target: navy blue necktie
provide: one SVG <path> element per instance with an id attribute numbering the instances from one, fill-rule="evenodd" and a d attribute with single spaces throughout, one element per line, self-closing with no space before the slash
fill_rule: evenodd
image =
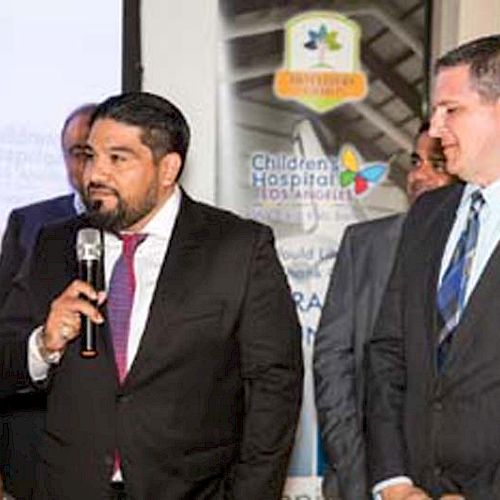
<path id="1" fill-rule="evenodd" d="M 471 195 L 471 201 L 466 226 L 458 241 L 449 264 L 437 293 L 437 306 L 444 324 L 439 333 L 437 360 L 438 369 L 442 370 L 455 331 L 465 306 L 465 298 L 467 285 L 470 275 L 471 266 L 476 248 L 479 230 L 479 213 L 484 203 L 484 198 L 480 191 L 474 191 Z"/>

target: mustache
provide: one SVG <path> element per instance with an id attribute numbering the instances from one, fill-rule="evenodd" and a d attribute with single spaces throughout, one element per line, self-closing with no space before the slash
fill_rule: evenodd
<path id="1" fill-rule="evenodd" d="M 86 189 L 87 195 L 90 195 L 91 191 L 94 190 L 102 190 L 107 191 L 113 194 L 118 197 L 119 195 L 118 191 L 112 187 L 107 185 L 103 183 L 93 181 L 88 184 L 88 185 Z"/>
<path id="2" fill-rule="evenodd" d="M 91 181 L 87 186 L 84 193 L 83 200 L 89 212 L 99 212 L 102 206 L 103 201 L 99 199 L 94 200 L 91 196 L 91 190 L 99 190 L 106 191 L 116 196 L 118 200 L 120 200 L 120 196 L 117 190 L 112 187 L 100 182 Z"/>

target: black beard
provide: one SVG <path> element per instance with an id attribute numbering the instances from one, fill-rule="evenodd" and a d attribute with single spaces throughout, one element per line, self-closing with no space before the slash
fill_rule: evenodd
<path id="1" fill-rule="evenodd" d="M 92 226 L 112 233 L 118 234 L 125 228 L 124 223 L 124 217 L 123 210 L 119 208 L 109 212 L 102 212 L 101 209 L 102 202 L 98 200 L 90 204 L 90 208 L 87 208 L 87 219 Z"/>
<path id="2" fill-rule="evenodd" d="M 134 208 L 126 205 L 118 192 L 114 191 L 117 201 L 117 205 L 115 209 L 108 211 L 102 211 L 102 200 L 92 200 L 89 195 L 88 189 L 83 192 L 83 201 L 87 210 L 87 219 L 92 226 L 112 233 L 118 234 L 122 231 L 134 225 L 151 212 L 155 206 L 155 201 L 152 195 L 153 189 L 149 192 L 138 208 Z"/>

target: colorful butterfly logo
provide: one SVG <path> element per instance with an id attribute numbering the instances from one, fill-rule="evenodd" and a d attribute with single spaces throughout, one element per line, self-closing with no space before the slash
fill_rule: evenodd
<path id="1" fill-rule="evenodd" d="M 317 50 L 322 43 L 326 45 L 330 51 L 338 50 L 343 47 L 337 40 L 338 33 L 334 31 L 328 32 L 327 27 L 323 23 L 317 31 L 313 30 L 308 30 L 308 35 L 309 37 L 307 41 L 304 45 L 304 47 L 310 50 Z"/>
<path id="2" fill-rule="evenodd" d="M 363 163 L 359 154 L 353 146 L 348 145 L 343 147 L 339 155 L 340 163 L 344 169 L 340 175 L 340 183 L 342 187 L 347 187 L 354 183 L 354 189 L 356 196 L 366 192 L 370 184 L 374 184 L 380 182 L 383 178 L 387 171 L 387 164 L 379 162 Z M 362 167 L 360 170 L 360 164 Z"/>

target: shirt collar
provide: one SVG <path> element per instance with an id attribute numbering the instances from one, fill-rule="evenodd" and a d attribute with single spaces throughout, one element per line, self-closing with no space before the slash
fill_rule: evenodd
<path id="1" fill-rule="evenodd" d="M 148 238 L 152 236 L 161 239 L 169 241 L 172 234 L 174 225 L 180 208 L 180 204 L 182 195 L 179 187 L 175 184 L 173 194 L 165 201 L 163 205 L 155 215 L 144 227 L 140 232 L 148 235 Z M 111 233 L 104 233 L 108 241 L 119 242 L 120 240 L 117 236 Z"/>
<path id="2" fill-rule="evenodd" d="M 464 189 L 459 207 L 460 210 L 466 207 L 468 209 L 472 193 L 477 190 L 481 192 L 485 200 L 485 204 L 489 211 L 493 211 L 495 213 L 500 213 L 500 179 L 499 179 L 484 188 L 472 183 L 467 183 Z"/>
<path id="3" fill-rule="evenodd" d="M 86 208 L 79 193 L 75 192 L 73 194 L 73 205 L 75 210 L 78 215 L 85 213 L 86 209 Z"/>
<path id="4" fill-rule="evenodd" d="M 164 204 L 151 220 L 146 225 L 141 232 L 149 235 L 147 236 L 154 236 L 163 239 L 169 240 L 180 208 L 181 194 L 180 188 L 175 184 L 173 194 L 166 200 Z"/>

